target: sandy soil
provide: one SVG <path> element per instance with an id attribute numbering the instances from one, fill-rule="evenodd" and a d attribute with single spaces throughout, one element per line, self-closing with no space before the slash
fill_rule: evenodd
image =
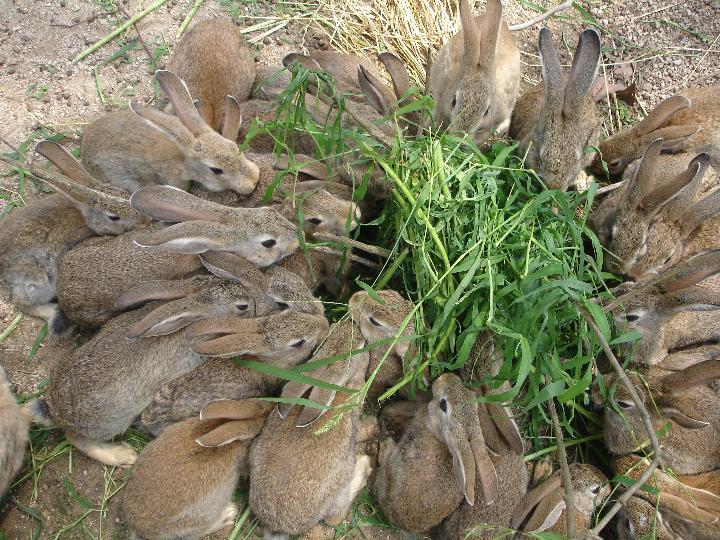
<path id="1" fill-rule="evenodd" d="M 78 64 L 72 61 L 76 55 L 150 2 L 135 0 L 95 0 L 0 0 L 0 153 L 18 148 L 41 126 L 68 134 L 70 145 L 76 146 L 84 125 L 101 114 L 134 99 L 150 100 L 154 97 L 149 56 L 156 56 L 160 68 L 176 40 L 177 27 L 190 9 L 190 0 L 171 0 L 143 20 L 119 42 L 110 43 Z M 647 109 L 687 85 L 704 85 L 720 82 L 720 3 L 716 0 L 691 0 L 684 2 L 640 0 L 630 3 L 611 0 L 580 3 L 604 27 L 605 71 L 609 73 L 621 66 L 633 65 L 640 107 Z M 46 460 L 38 478 L 22 482 L 0 502 L 0 530 L 10 538 L 41 538 L 128 538 L 118 509 L 122 492 L 115 493 L 128 471 L 106 469 L 61 445 L 58 457 Z M 22 397 L 38 392 L 46 378 L 48 366 L 83 338 L 74 338 L 56 346 L 43 345 L 35 357 L 29 358 L 31 346 L 42 325 L 39 321 L 25 316 L 11 336 L 0 344 L 0 360 Z M 277 65 L 284 54 L 317 41 L 320 30 L 295 22 L 262 39 L 255 47 L 257 60 L 266 65 Z M 196 18 L 226 15 L 233 8 L 241 26 L 259 22 L 251 17 L 272 14 L 277 7 L 270 2 L 206 0 Z M 526 66 L 524 86 L 540 80 L 535 45 L 536 27 L 516 34 Z M 29 203 L 40 194 L 30 185 L 20 194 L 17 176 L 7 174 L 8 166 L 0 166 L 0 193 Z M 570 19 L 552 20 L 550 26 L 566 44 L 564 55 L 575 46 L 578 30 L 584 26 L 577 11 Z M 40 446 L 33 448 L 36 459 L 43 459 L 63 441 L 58 435 L 37 431 L 33 435 Z M 533 16 L 532 12 L 512 0 L 507 1 L 507 21 L 517 24 Z M 17 315 L 12 306 L 0 304 L 0 329 L 4 329 Z M 104 61 L 139 34 L 143 43 L 110 62 Z M 363 531 L 370 538 L 390 538 L 390 533 L 370 526 Z M 617 125 L 617 115 L 606 124 L 609 130 Z M 328 531 L 317 530 L 312 538 L 327 536 Z M 638 114 L 638 109 L 628 112 L 629 117 Z M 0 211 L 7 204 L 0 198 Z M 216 537 L 226 538 L 228 530 Z"/>

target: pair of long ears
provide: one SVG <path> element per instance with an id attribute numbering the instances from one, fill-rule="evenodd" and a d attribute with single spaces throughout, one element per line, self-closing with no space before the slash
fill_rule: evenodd
<path id="1" fill-rule="evenodd" d="M 686 96 L 676 95 L 661 102 L 642 120 L 638 122 L 628 129 L 628 133 L 645 141 L 650 142 L 659 138 L 663 138 L 663 149 L 669 149 L 681 143 L 700 129 L 700 125 L 688 125 L 668 126 L 671 116 L 677 112 L 691 107 L 691 102 Z"/>
<path id="2" fill-rule="evenodd" d="M 78 207 L 104 211 L 123 217 L 137 220 L 140 216 L 129 206 L 127 194 L 119 188 L 100 182 L 87 172 L 77 160 L 58 143 L 49 141 L 40 141 L 35 148 L 36 152 L 50 161 L 60 170 L 62 174 L 31 169 L 31 173 L 40 180 L 72 201 Z"/>
<path id="3" fill-rule="evenodd" d="M 460 0 L 458 9 L 462 28 L 463 40 L 463 49 L 462 64 L 464 69 L 468 70 L 480 67 L 487 69 L 494 69 L 496 52 L 502 17 L 502 5 L 500 0 L 487 0 L 485 13 L 481 16 L 480 27 L 477 26 L 475 17 L 472 13 L 468 0 Z"/>
<path id="4" fill-rule="evenodd" d="M 563 83 L 564 79 L 560 59 L 554 42 L 553 33 L 545 27 L 540 30 L 538 38 L 538 47 L 540 52 L 545 93 L 545 100 L 549 109 L 558 109 L 568 114 L 572 114 L 581 109 L 585 100 L 589 95 L 599 67 L 601 54 L 600 35 L 595 29 L 587 29 L 581 33 L 572 63 L 567 82 Z"/>
<path id="5" fill-rule="evenodd" d="M 249 441 L 258 435 L 261 430 L 267 415 L 272 409 L 272 403 L 267 401 L 245 399 L 243 400 L 220 400 L 209 403 L 200 411 L 200 420 L 224 420 L 223 423 L 196 439 L 197 444 L 204 447 L 220 447 L 236 441 Z"/>
<path id="6" fill-rule="evenodd" d="M 523 455 L 524 449 L 523 440 L 518 427 L 509 408 L 498 403 L 490 402 L 478 402 L 478 415 L 485 442 L 492 451 L 497 454 L 503 454 L 509 451 L 519 455 Z"/>
<path id="7" fill-rule="evenodd" d="M 510 526 L 514 529 L 519 529 L 530 515 L 531 517 L 523 528 L 524 532 L 541 532 L 553 526 L 559 519 L 566 507 L 564 496 L 564 489 L 562 485 L 562 480 L 559 471 L 552 475 L 542 483 L 526 493 L 519 503 L 513 515 Z"/>

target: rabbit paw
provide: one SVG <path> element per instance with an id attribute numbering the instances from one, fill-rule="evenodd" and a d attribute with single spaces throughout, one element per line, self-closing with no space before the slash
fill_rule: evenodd
<path id="1" fill-rule="evenodd" d="M 378 434 L 379 430 L 378 422 L 376 417 L 372 416 L 367 416 L 362 418 L 359 425 L 358 434 L 358 442 L 364 442 L 369 440 Z"/>
<path id="2" fill-rule="evenodd" d="M 137 458 L 137 453 L 128 443 L 108 443 L 92 441 L 78 438 L 68 437 L 68 441 L 74 446 L 91 458 L 105 465 L 119 467 L 128 467 L 133 465 Z"/>
<path id="3" fill-rule="evenodd" d="M 234 503 L 230 502 L 225 506 L 220 514 L 213 524 L 205 531 L 202 536 L 205 536 L 217 531 L 233 526 L 238 513 L 238 510 Z"/>

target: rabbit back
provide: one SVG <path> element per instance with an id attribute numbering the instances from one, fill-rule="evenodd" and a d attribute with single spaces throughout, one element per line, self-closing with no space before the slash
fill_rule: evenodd
<path id="1" fill-rule="evenodd" d="M 238 480 L 246 466 L 246 444 L 239 441 L 215 448 L 202 448 L 194 440 L 222 422 L 217 420 L 205 421 L 191 419 L 171 426 L 158 438 L 148 444 L 139 456 L 124 491 L 123 509 L 128 525 L 144 538 L 200 538 L 218 519 L 223 509 L 230 501 Z"/>
<path id="2" fill-rule="evenodd" d="M 25 448 L 28 442 L 29 419 L 19 407 L 11 391 L 9 382 L 4 369 L 0 365 L 0 431 L 1 435 L 0 440 L 0 498 L 4 495 L 12 480 L 20 470 L 24 461 Z"/>
<path id="3" fill-rule="evenodd" d="M 60 262 L 57 283 L 58 302 L 71 320 L 90 326 L 99 326 L 118 313 L 115 307 L 115 301 L 121 293 L 139 282 L 151 279 L 180 279 L 202 267 L 201 263 L 195 255 L 186 255 L 142 248 L 134 244 L 134 240 L 143 234 L 147 234 L 148 229 L 138 229 L 116 237 L 98 238 L 89 239 L 64 255 Z"/>
<path id="4" fill-rule="evenodd" d="M 177 143 L 129 109 L 124 109 L 104 115 L 88 125 L 85 129 L 81 140 L 81 157 L 83 167 L 98 180 L 117 186 L 131 193 L 144 186 L 164 184 L 186 189 L 190 181 L 184 164 L 185 158 Z M 180 121 L 171 117 L 169 121 L 178 124 L 178 130 L 182 129 Z"/>
<path id="5" fill-rule="evenodd" d="M 465 538 L 468 533 L 472 532 L 471 538 L 495 539 L 509 526 L 514 512 L 518 504 L 526 492 L 529 480 L 527 470 L 522 456 L 514 453 L 497 455 L 489 454 L 493 463 L 497 474 L 498 486 L 496 500 L 490 505 L 486 505 L 482 497 L 482 488 L 479 484 L 479 476 L 476 480 L 476 491 L 477 497 L 474 506 L 470 506 L 464 499 L 459 508 L 444 521 L 442 526 L 447 538 Z M 482 527 L 483 524 L 490 525 L 488 528 Z"/>
<path id="6" fill-rule="evenodd" d="M 203 361 L 204 357 L 191 351 L 187 340 L 180 332 L 166 336 L 135 338 L 129 338 L 126 334 L 129 328 L 158 306 L 152 303 L 137 310 L 120 315 L 109 321 L 93 339 L 61 358 L 51 372 L 46 397 L 52 420 L 68 434 L 99 441 L 105 441 L 123 433 L 150 402 L 163 384 L 192 370 Z"/>
<path id="7" fill-rule="evenodd" d="M 209 118 L 206 119 L 213 129 L 218 131 L 223 121 L 225 96 L 232 96 L 240 103 L 249 99 L 255 79 L 255 65 L 252 52 L 239 29 L 231 20 L 222 18 L 208 18 L 195 23 L 181 40 L 168 63 L 167 69 L 173 72 L 185 81 L 193 98 L 209 109 Z"/>

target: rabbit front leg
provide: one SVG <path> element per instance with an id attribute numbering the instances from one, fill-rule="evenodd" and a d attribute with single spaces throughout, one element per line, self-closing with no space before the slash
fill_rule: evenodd
<path id="1" fill-rule="evenodd" d="M 324 521 L 332 526 L 337 526 L 343 521 L 350 509 L 352 502 L 360 491 L 365 487 L 368 478 L 372 471 L 371 458 L 366 455 L 362 454 L 357 456 L 355 465 L 351 479 L 342 491 L 339 493 L 334 505 L 330 510 L 331 514 L 324 517 Z"/>
<path id="2" fill-rule="evenodd" d="M 105 465 L 119 467 L 128 467 L 133 465 L 137 458 L 137 454 L 133 448 L 128 444 L 123 442 L 119 443 L 113 443 L 99 442 L 66 434 L 66 438 L 69 443 L 89 457 Z"/>
<path id="3" fill-rule="evenodd" d="M 215 522 L 204 531 L 201 535 L 203 537 L 230 526 L 233 525 L 238 513 L 237 506 L 230 501 L 223 510 Z"/>

